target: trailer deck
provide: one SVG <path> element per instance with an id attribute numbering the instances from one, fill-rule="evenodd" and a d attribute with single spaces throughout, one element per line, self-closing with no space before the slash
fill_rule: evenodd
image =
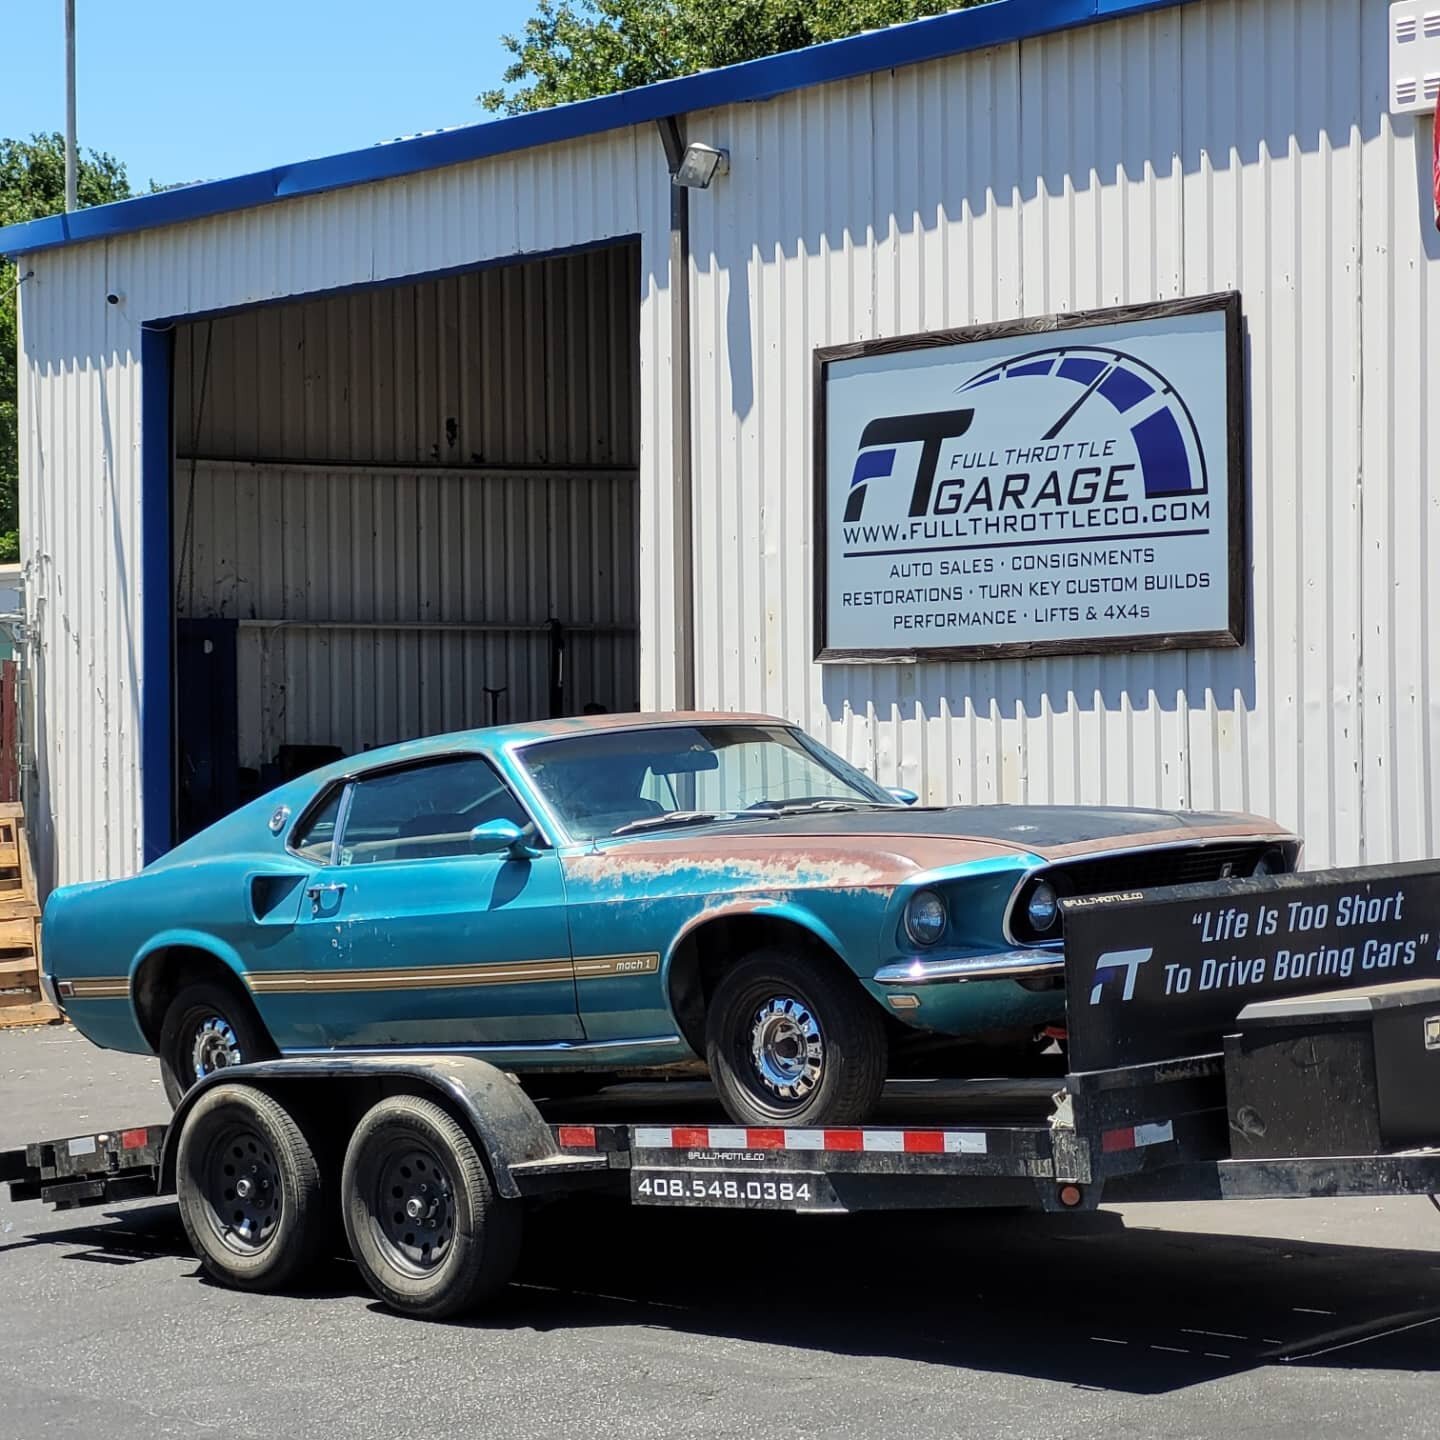
<path id="1" fill-rule="evenodd" d="M 303 1054 L 216 1071 L 185 1094 L 170 1125 L 131 1126 L 46 1140 L 0 1154 L 0 1179 L 13 1197 L 69 1209 L 177 1193 L 189 1236 L 213 1276 L 248 1289 L 282 1287 L 328 1233 L 318 1214 L 340 1179 L 347 1236 L 367 1281 L 389 1305 L 423 1317 L 455 1313 L 502 1287 L 514 1264 L 525 1203 L 598 1190 L 647 1206 L 831 1213 L 927 1209 L 1087 1212 L 1107 1202 L 1440 1194 L 1440 867 L 1428 865 L 1238 881 L 1114 897 L 1066 913 L 1069 1073 L 965 1080 L 894 1080 L 868 1124 L 842 1127 L 740 1126 L 725 1118 L 705 1084 L 618 1085 L 589 1098 L 534 1102 L 515 1081 L 474 1053 Z M 434 1240 L 460 1243 L 456 1174 L 478 1256 L 447 1292 L 423 1293 L 413 1285 Z M 1312 917 L 1354 911 L 1332 899 L 1402 897 L 1382 907 L 1405 931 L 1331 936 Z M 1208 934 L 1218 913 L 1229 936 L 1251 934 L 1253 954 L 1215 961 Z M 424 1126 L 433 1170 L 414 1174 L 405 1162 L 405 1126 Z M 1337 988 L 1318 988 L 1308 956 L 1350 957 Z M 355 1177 L 378 1133 L 392 1167 Z M 246 1270 L 273 1229 L 272 1273 Z M 390 1260 L 365 1254 L 373 1232 L 387 1234 Z M 1301 951 L 1278 919 L 1289 911 L 1303 936 Z"/>

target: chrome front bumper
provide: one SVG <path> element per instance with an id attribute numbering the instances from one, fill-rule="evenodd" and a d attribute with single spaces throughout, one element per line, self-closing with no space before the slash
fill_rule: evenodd
<path id="1" fill-rule="evenodd" d="M 1060 976 L 1064 973 L 1064 955 L 1054 950 L 1036 949 L 1016 949 L 985 955 L 927 960 L 917 958 L 893 963 L 879 968 L 873 978 L 876 984 L 912 987 L 931 984 Z"/>
<path id="2" fill-rule="evenodd" d="M 39 974 L 39 982 L 44 999 L 57 1010 L 64 1014 L 64 1009 L 53 978 L 44 970 L 43 964 Z"/>

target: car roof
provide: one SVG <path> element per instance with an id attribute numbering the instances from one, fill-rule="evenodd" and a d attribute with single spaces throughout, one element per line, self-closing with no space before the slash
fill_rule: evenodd
<path id="1" fill-rule="evenodd" d="M 608 731 L 639 730 L 689 724 L 730 724 L 789 725 L 786 721 L 770 715 L 734 712 L 673 711 L 648 711 L 575 716 L 449 732 L 399 743 L 351 755 L 307 774 L 304 778 L 312 784 L 326 784 L 342 776 L 381 767 L 433 758 L 460 751 L 473 750 L 492 754 L 513 745 Z"/>
<path id="2" fill-rule="evenodd" d="M 159 857 L 147 869 L 161 868 L 232 852 L 255 825 L 268 825 L 282 807 L 303 816 L 322 793 L 340 780 L 378 769 L 468 752 L 495 755 L 507 746 L 607 731 L 620 732 L 689 724 L 751 724 L 789 727 L 790 723 L 774 716 L 733 712 L 676 711 L 616 713 L 564 718 L 448 732 L 352 754 L 291 779 L 242 806 Z"/>

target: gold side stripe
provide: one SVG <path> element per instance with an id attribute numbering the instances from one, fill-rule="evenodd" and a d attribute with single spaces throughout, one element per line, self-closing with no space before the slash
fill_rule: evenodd
<path id="1" fill-rule="evenodd" d="M 330 993 L 453 988 L 472 988 L 495 985 L 551 982 L 657 973 L 661 962 L 658 952 L 641 954 L 585 957 L 575 960 L 551 958 L 495 964 L 435 967 L 400 967 L 348 971 L 282 971 L 246 974 L 245 981 L 254 994 L 314 992 Z"/>
<path id="2" fill-rule="evenodd" d="M 94 977 L 57 981 L 57 988 L 62 998 L 89 999 L 116 998 L 129 998 L 130 986 L 128 978 L 106 977 Z"/>
<path id="3" fill-rule="evenodd" d="M 646 954 L 614 955 L 577 958 L 574 962 L 575 977 L 582 979 L 616 975 L 629 975 L 652 974 L 658 972 L 661 958 L 656 951 Z"/>

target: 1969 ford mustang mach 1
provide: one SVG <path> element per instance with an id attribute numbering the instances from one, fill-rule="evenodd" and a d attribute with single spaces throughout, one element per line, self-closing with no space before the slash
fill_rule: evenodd
<path id="1" fill-rule="evenodd" d="M 44 911 L 47 981 L 73 1023 L 97 1045 L 158 1055 L 171 1100 L 212 1070 L 277 1053 L 458 1050 L 483 1055 L 533 1088 L 705 1062 L 726 1111 L 741 1124 L 857 1124 L 875 1107 L 893 1058 L 922 1043 L 1028 1039 L 1065 1016 L 1060 896 L 1294 869 L 1300 842 L 1268 821 L 1233 815 L 1020 806 L 928 808 L 906 803 L 793 727 L 766 717 L 686 714 L 590 717 L 445 735 L 367 753 L 310 774 L 235 812 L 131 878 L 56 890 Z"/>

